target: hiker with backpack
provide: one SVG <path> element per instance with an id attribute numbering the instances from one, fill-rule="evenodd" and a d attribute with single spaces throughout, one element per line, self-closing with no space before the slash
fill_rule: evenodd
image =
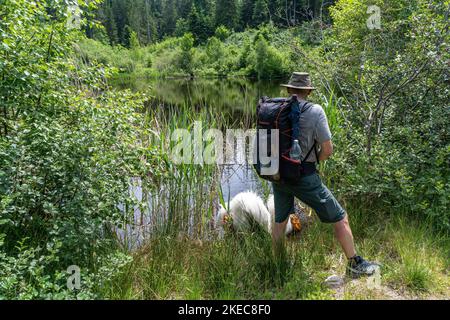
<path id="1" fill-rule="evenodd" d="M 274 249 L 277 254 L 284 252 L 284 246 L 285 230 L 289 215 L 294 212 L 294 196 L 313 209 L 323 223 L 333 224 L 335 236 L 342 247 L 348 260 L 347 271 L 348 276 L 356 277 L 374 274 L 378 265 L 365 260 L 356 253 L 351 229 L 346 211 L 342 207 L 330 191 L 322 182 L 316 168 L 318 162 L 328 159 L 333 154 L 333 145 L 331 139 L 331 134 L 325 112 L 320 105 L 311 103 L 306 100 L 314 88 L 311 84 L 309 73 L 294 72 L 288 83 L 281 86 L 286 87 L 290 98 L 271 98 L 263 97 L 258 104 L 257 156 L 255 167 L 258 174 L 263 178 L 271 181 L 274 193 L 275 211 L 275 222 L 273 226 L 272 234 Z M 277 166 L 276 174 L 264 175 L 264 167 L 268 164 L 262 162 L 261 153 L 261 148 L 270 156 L 273 151 L 273 143 L 278 143 Z M 260 145 L 260 138 L 264 135 L 269 142 Z M 278 132 L 276 138 L 272 133 L 274 129 Z"/>

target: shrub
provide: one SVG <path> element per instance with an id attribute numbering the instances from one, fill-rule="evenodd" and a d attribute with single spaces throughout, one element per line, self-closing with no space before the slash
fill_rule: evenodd
<path id="1" fill-rule="evenodd" d="M 19 0 L 7 0 L 0 8 L 0 30 L 9 30 L 0 45 L 0 59 L 3 76 L 0 80 L 0 95 L 8 98 L 2 112 L 0 141 L 0 297 L 13 298 L 75 298 L 92 297 L 102 285 L 102 274 L 107 274 L 108 278 L 120 273 L 122 267 L 130 261 L 118 249 L 116 239 L 117 229 L 127 223 L 134 200 L 129 195 L 130 178 L 141 175 L 147 162 L 155 160 L 152 149 L 142 147 L 139 141 L 143 119 L 139 109 L 142 105 L 141 98 L 128 92 L 116 92 L 108 89 L 103 80 L 109 73 L 108 68 L 90 68 L 71 56 L 71 43 L 82 37 L 75 31 L 68 31 L 65 26 L 65 5 L 55 6 L 53 17 L 49 16 L 44 4 Z M 65 271 L 69 265 L 78 265 L 82 271 L 82 291 L 71 292 L 67 288 Z M 17 54 L 12 56 L 8 43 L 14 43 Z M 21 42 L 24 38 L 30 39 L 26 45 Z M 35 32 L 29 37 L 30 28 Z"/>
<path id="2" fill-rule="evenodd" d="M 230 30 L 224 26 L 220 26 L 216 28 L 215 33 L 215 37 L 219 39 L 221 41 L 225 41 L 231 34 Z"/>
<path id="3" fill-rule="evenodd" d="M 186 33 L 181 39 L 181 55 L 180 53 L 178 64 L 179 68 L 189 74 L 192 74 L 193 70 L 193 60 L 194 50 L 193 46 L 194 42 L 194 38 L 192 34 L 190 33 Z"/>
<path id="4" fill-rule="evenodd" d="M 259 78 L 257 79 L 269 79 L 284 76 L 287 72 L 285 65 L 285 57 L 276 49 L 270 46 L 264 38 L 260 36 L 255 43 L 255 49 L 254 56 L 250 58 L 250 63 L 248 64 L 252 66 L 251 72 Z"/>

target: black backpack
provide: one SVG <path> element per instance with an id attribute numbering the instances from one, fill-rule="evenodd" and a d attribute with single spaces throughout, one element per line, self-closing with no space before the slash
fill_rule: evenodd
<path id="1" fill-rule="evenodd" d="M 294 139 L 292 136 L 292 125 L 291 121 L 299 121 L 300 114 L 311 108 L 313 104 L 305 101 L 299 102 L 296 95 L 286 98 L 274 98 L 262 97 L 259 101 L 257 107 L 257 128 L 254 159 L 254 167 L 258 175 L 262 178 L 270 181 L 279 182 L 295 182 L 311 168 L 305 168 L 304 164 L 299 161 L 290 158 L 289 154 Z M 278 129 L 279 148 L 277 162 L 274 167 L 278 167 L 276 171 L 268 175 L 262 172 L 262 165 L 260 157 L 260 148 L 266 151 L 266 156 L 271 157 L 272 152 L 272 144 L 276 143 L 276 135 L 272 136 L 271 129 Z M 299 104 L 300 113 L 297 119 L 291 119 L 291 112 L 293 104 Z M 307 159 L 315 146 L 313 146 L 304 159 Z M 266 137 L 268 143 L 263 143 Z"/>

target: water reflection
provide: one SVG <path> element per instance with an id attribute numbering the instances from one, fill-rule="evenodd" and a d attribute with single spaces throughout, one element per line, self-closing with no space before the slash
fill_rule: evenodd
<path id="1" fill-rule="evenodd" d="M 279 85 L 284 81 L 280 80 L 266 81 L 256 81 L 241 77 L 225 78 L 168 79 L 142 79 L 123 76 L 114 80 L 112 84 L 119 88 L 128 88 L 135 91 L 145 92 L 155 97 L 157 101 L 163 102 L 167 104 L 177 105 L 186 104 L 190 106 L 194 109 L 200 106 L 206 106 L 211 107 L 218 111 L 238 111 L 251 114 L 255 113 L 255 107 L 259 97 L 264 95 L 274 97 L 280 96 L 284 92 Z"/>

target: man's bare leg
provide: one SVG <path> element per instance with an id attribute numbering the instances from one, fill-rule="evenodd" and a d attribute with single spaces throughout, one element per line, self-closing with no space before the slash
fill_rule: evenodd
<path id="1" fill-rule="evenodd" d="M 362 276 L 368 276 L 373 275 L 378 268 L 379 268 L 379 264 L 375 262 L 367 261 L 360 256 L 356 255 L 356 251 L 354 245 L 352 232 L 349 224 L 347 214 L 344 219 L 334 224 L 335 235 L 342 247 L 345 254 L 348 259 L 347 271 L 347 275 L 356 278 Z"/>
<path id="2" fill-rule="evenodd" d="M 276 258 L 281 258 L 279 257 L 283 256 L 284 250 L 285 234 L 285 230 L 288 220 L 287 218 L 284 222 L 280 223 L 275 223 L 273 224 L 272 233 L 272 238 L 273 250 Z"/>
<path id="3" fill-rule="evenodd" d="M 334 229 L 335 235 L 343 249 L 344 252 L 347 258 L 349 259 L 355 256 L 356 255 L 356 251 L 354 246 L 354 242 L 352 232 L 349 223 L 348 219 L 348 215 L 345 215 L 344 219 L 334 224 Z"/>

